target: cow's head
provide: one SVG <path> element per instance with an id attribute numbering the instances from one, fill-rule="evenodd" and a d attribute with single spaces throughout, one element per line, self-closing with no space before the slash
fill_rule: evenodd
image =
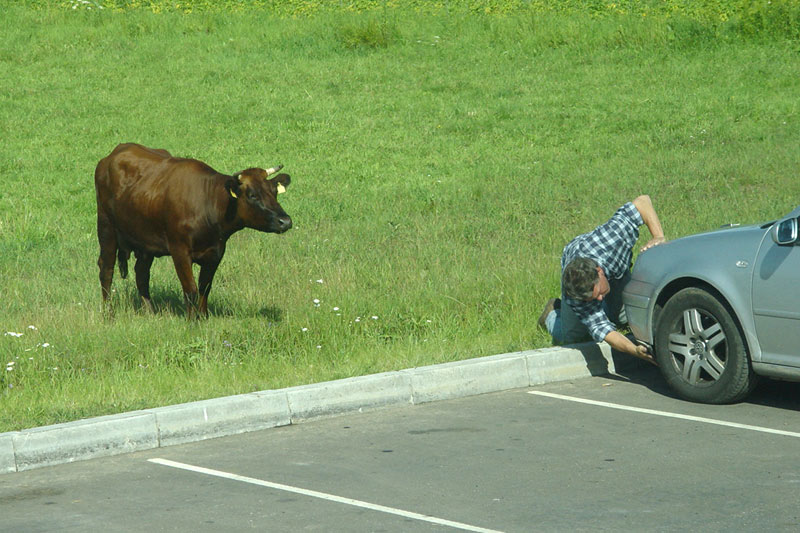
<path id="1" fill-rule="evenodd" d="M 279 171 L 283 165 L 265 170 L 260 168 L 252 168 L 238 172 L 234 175 L 228 186 L 231 195 L 237 200 L 236 211 L 238 216 L 247 227 L 266 232 L 282 233 L 292 228 L 292 220 L 279 204 L 277 200 L 277 195 L 285 190 L 291 182 L 289 174 L 279 174 L 269 180 L 269 176 Z"/>

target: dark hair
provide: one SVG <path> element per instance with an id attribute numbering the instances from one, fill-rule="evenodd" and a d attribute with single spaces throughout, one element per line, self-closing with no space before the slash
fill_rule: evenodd
<path id="1" fill-rule="evenodd" d="M 588 301 L 593 299 L 593 293 L 595 284 L 599 281 L 599 276 L 597 270 L 598 265 L 594 260 L 583 257 L 579 257 L 572 260 L 564 269 L 562 276 L 562 286 L 565 296 L 572 299 L 579 300 Z"/>

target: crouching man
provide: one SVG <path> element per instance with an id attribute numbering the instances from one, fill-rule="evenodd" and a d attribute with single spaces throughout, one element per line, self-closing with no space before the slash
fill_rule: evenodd
<path id="1" fill-rule="evenodd" d="M 634 343 L 616 330 L 627 323 L 622 298 L 622 289 L 630 281 L 633 250 L 639 236 L 639 226 L 646 225 L 652 238 L 640 251 L 645 250 L 665 242 L 663 230 L 649 196 L 643 195 L 619 208 L 609 220 L 592 231 L 578 236 L 565 246 L 561 261 L 562 275 L 561 279 L 562 297 L 549 300 L 539 320 L 539 325 L 548 330 L 556 343 L 569 344 L 593 340 L 597 342 L 605 341 L 614 349 L 653 362 L 645 347 Z"/>

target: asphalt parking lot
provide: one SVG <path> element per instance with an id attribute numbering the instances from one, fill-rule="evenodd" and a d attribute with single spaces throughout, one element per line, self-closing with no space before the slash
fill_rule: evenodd
<path id="1" fill-rule="evenodd" d="M 745 404 L 712 406 L 680 402 L 665 389 L 655 368 L 638 366 L 622 376 L 602 376 L 433 403 L 354 414 L 189 444 L 44 468 L 0 476 L 0 531 L 371 531 L 380 532 L 453 531 L 664 531 L 797 530 L 800 524 L 797 500 L 800 482 L 800 384 L 767 382 Z"/>

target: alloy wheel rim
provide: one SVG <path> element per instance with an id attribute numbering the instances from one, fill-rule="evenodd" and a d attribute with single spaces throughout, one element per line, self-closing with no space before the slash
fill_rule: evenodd
<path id="1" fill-rule="evenodd" d="M 668 347 L 672 363 L 683 379 L 693 385 L 709 385 L 714 383 L 721 377 L 725 370 L 727 361 L 727 344 L 725 334 L 719 321 L 711 314 L 698 308 L 691 308 L 683 311 L 681 318 L 677 321 L 669 338 Z"/>

